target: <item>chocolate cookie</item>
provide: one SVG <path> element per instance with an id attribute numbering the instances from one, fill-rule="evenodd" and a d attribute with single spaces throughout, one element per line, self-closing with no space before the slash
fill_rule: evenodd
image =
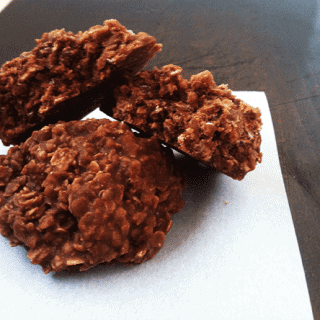
<path id="1" fill-rule="evenodd" d="M 76 34 L 63 30 L 55 30 L 44 34 L 41 39 L 36 40 L 37 45 L 32 51 L 23 53 L 17 58 L 4 64 L 0 70 L 0 137 L 4 145 L 17 144 L 29 137 L 33 130 L 38 129 L 49 123 L 55 123 L 60 120 L 69 121 L 81 118 L 98 106 L 100 84 L 114 82 L 119 76 L 136 74 L 156 53 L 161 51 L 162 44 L 156 44 L 156 39 L 143 32 L 136 34 L 129 31 L 116 20 L 106 20 L 103 26 L 94 26 L 87 31 Z M 75 101 L 79 95 L 84 93 L 88 94 Z"/>
<path id="2" fill-rule="evenodd" d="M 260 150 L 261 139 L 260 132 L 262 123 L 260 109 L 252 107 L 235 97 L 226 85 L 217 86 L 210 71 L 205 71 L 191 77 L 190 81 L 183 79 L 181 75 L 182 68 L 172 65 L 167 65 L 160 70 L 156 68 L 152 71 L 144 71 L 132 78 L 128 79 L 126 84 L 115 90 L 116 105 L 113 109 L 101 108 L 109 115 L 151 135 L 156 137 L 171 146 L 217 169 L 223 173 L 237 180 L 243 179 L 247 172 L 254 170 L 257 162 L 261 162 L 262 154 Z"/>
<path id="3" fill-rule="evenodd" d="M 112 264 L 113 263 L 136 264 L 152 258 L 163 247 L 165 237 L 172 224 L 170 215 L 180 211 L 184 204 L 181 194 L 185 184 L 176 167 L 172 152 L 169 148 L 161 146 L 155 138 L 148 139 L 136 137 L 125 124 L 115 121 L 90 119 L 85 121 L 61 122 L 55 125 L 47 126 L 33 134 L 24 144 L 10 148 L 6 156 L 0 156 L 0 231 L 3 236 L 9 239 L 11 246 L 22 245 L 28 250 L 28 256 L 33 264 L 40 264 L 45 272 L 67 270 L 86 270 L 100 263 Z"/>

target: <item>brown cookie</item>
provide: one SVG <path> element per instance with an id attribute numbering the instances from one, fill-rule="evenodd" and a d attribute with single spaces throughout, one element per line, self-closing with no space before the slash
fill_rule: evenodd
<path id="1" fill-rule="evenodd" d="M 172 224 L 170 215 L 180 211 L 184 204 L 181 194 L 185 184 L 177 169 L 172 152 L 169 148 L 161 146 L 155 138 L 147 139 L 136 137 L 124 123 L 104 119 L 98 120 L 93 119 L 84 121 L 62 122 L 54 125 L 47 126 L 33 134 L 24 144 L 10 148 L 6 156 L 0 156 L 0 231 L 3 236 L 9 239 L 11 246 L 22 245 L 28 250 L 28 256 L 33 264 L 40 264 L 45 272 L 67 270 L 86 270 L 100 263 L 112 264 L 113 263 L 136 264 L 152 258 L 163 247 L 165 236 Z"/>
<path id="2" fill-rule="evenodd" d="M 237 180 L 243 179 L 247 172 L 254 170 L 257 162 L 261 162 L 262 154 L 260 150 L 261 139 L 260 132 L 262 123 L 260 109 L 252 107 L 235 97 L 226 85 L 217 86 L 210 71 L 205 71 L 191 77 L 190 81 L 183 79 L 181 75 L 182 68 L 172 65 L 167 65 L 160 70 L 156 68 L 152 71 L 143 71 L 134 77 L 128 79 L 126 84 L 115 90 L 116 105 L 113 109 L 101 108 L 109 115 L 151 135 L 156 137 L 171 146 L 217 169 L 223 173 Z"/>
<path id="3" fill-rule="evenodd" d="M 29 137 L 33 130 L 38 129 L 49 123 L 55 123 L 60 120 L 69 121 L 81 118 L 97 107 L 97 99 L 99 102 L 99 84 L 104 83 L 113 83 L 119 76 L 136 74 L 156 53 L 161 51 L 162 45 L 156 43 L 156 39 L 143 32 L 136 34 L 128 30 L 116 20 L 106 20 L 103 26 L 94 26 L 87 31 L 76 34 L 63 30 L 55 30 L 44 34 L 41 39 L 36 40 L 37 45 L 32 51 L 23 53 L 17 58 L 4 64 L 0 70 L 0 137 L 4 145 L 17 144 Z M 79 95 L 84 93 L 88 94 L 80 99 L 76 99 Z"/>

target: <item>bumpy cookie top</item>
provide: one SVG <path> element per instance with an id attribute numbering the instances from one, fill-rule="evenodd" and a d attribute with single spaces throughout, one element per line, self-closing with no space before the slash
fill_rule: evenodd
<path id="1" fill-rule="evenodd" d="M 260 131 L 262 123 L 260 110 L 251 106 L 235 97 L 226 85 L 217 86 L 210 71 L 205 71 L 191 77 L 189 82 L 181 76 L 182 68 L 172 65 L 167 65 L 160 70 L 156 68 L 152 71 L 143 71 L 133 78 L 129 78 L 126 84 L 115 90 L 116 105 L 113 109 L 112 116 L 129 124 L 158 138 L 172 146 L 213 167 L 237 180 L 241 180 L 247 173 L 255 168 L 257 162 L 261 162 L 262 155 L 260 151 L 261 138 Z"/>
<path id="2" fill-rule="evenodd" d="M 181 198 L 184 182 L 176 168 L 171 150 L 160 145 L 155 138 L 145 139 L 136 137 L 124 123 L 114 122 L 105 119 L 93 120 L 64 122 L 45 127 L 31 136 L 24 144 L 10 148 L 6 156 L 0 156 L 0 231 L 3 236 L 7 237 L 12 245 L 24 245 L 28 251 L 28 256 L 32 263 L 41 265 L 45 273 L 64 270 L 85 270 L 99 263 L 113 263 L 136 264 L 152 258 L 164 244 L 165 235 L 172 225 L 170 214 L 180 211 L 184 203 Z"/>
<path id="3" fill-rule="evenodd" d="M 6 146 L 21 141 L 20 136 L 52 114 L 57 113 L 62 102 L 79 95 L 107 80 L 111 80 L 114 74 L 134 74 L 143 68 L 146 63 L 154 56 L 156 52 L 160 52 L 162 45 L 156 43 L 156 39 L 143 32 L 136 34 L 128 30 L 116 20 L 106 20 L 103 26 L 94 26 L 87 31 L 76 34 L 63 30 L 56 30 L 43 34 L 41 39 L 36 40 L 37 45 L 32 51 L 23 53 L 17 58 L 4 64 L 0 70 L 0 138 Z"/>

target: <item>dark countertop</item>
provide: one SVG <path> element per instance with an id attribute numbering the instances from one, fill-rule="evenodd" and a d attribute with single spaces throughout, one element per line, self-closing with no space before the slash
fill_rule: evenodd
<path id="1" fill-rule="evenodd" d="M 1 13 L 0 26 L 0 37 L 1 41 L 0 64 L 34 48 L 34 38 L 40 38 L 43 32 L 63 27 L 74 32 L 88 29 L 91 25 L 100 24 L 106 19 L 115 18 L 135 32 L 144 31 L 154 36 L 164 45 L 163 52 L 152 61 L 152 65 L 161 66 L 168 63 L 172 63 L 182 66 L 185 77 L 207 69 L 213 72 L 217 84 L 228 83 L 232 90 L 252 90 L 265 91 L 269 102 L 275 129 L 282 171 L 305 271 L 315 319 L 320 319 L 320 270 L 319 266 L 320 250 L 320 106 L 320 4 L 315 0 L 286 0 L 280 1 L 245 0 L 241 1 L 219 0 L 152 0 L 84 1 L 80 0 L 58 1 L 15 0 Z"/>

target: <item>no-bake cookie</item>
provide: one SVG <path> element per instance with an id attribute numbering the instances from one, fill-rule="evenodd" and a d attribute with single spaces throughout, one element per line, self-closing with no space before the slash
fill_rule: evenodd
<path id="1" fill-rule="evenodd" d="M 235 179 L 240 180 L 260 162 L 262 157 L 260 150 L 261 138 L 260 131 L 262 123 L 260 110 L 251 106 L 235 97 L 226 85 L 216 85 L 212 75 L 208 70 L 195 75 L 188 81 L 181 76 L 182 68 L 172 65 L 167 65 L 161 69 L 155 68 L 151 71 L 143 71 L 134 77 L 127 79 L 127 83 L 115 89 L 116 106 L 112 109 L 102 108 L 106 113 L 119 120 L 123 121 L 136 128 L 156 137 L 171 146 L 217 169 L 223 173 Z"/>
<path id="2" fill-rule="evenodd" d="M 136 264 L 152 258 L 163 246 L 166 235 L 172 224 L 170 215 L 180 211 L 184 204 L 181 194 L 185 184 L 174 162 L 174 158 L 171 149 L 161 146 L 155 138 L 146 139 L 135 136 L 126 124 L 115 121 L 91 119 L 84 121 L 61 122 L 55 125 L 47 126 L 36 132 L 25 142 L 9 149 L 8 154 L 0 156 L 0 231 L 3 236 L 9 239 L 11 246 L 22 245 L 28 250 L 28 256 L 32 263 L 41 265 L 45 273 L 52 271 L 73 270 L 86 270 L 100 263 L 112 264 L 113 263 Z"/>
<path id="3" fill-rule="evenodd" d="M 72 99 L 98 86 L 104 82 L 112 82 L 119 77 L 126 75 L 133 75 L 140 71 L 144 66 L 156 53 L 161 51 L 162 45 L 157 43 L 155 38 L 143 32 L 136 34 L 128 30 L 116 20 L 106 20 L 103 26 L 94 26 L 87 31 L 76 34 L 63 30 L 56 30 L 43 34 L 41 39 L 36 40 L 37 45 L 32 51 L 23 53 L 17 58 L 4 64 L 0 70 L 0 138 L 4 145 L 17 144 L 26 139 L 34 129 L 39 129 L 47 123 L 55 123 L 59 120 L 69 121 L 81 118 L 97 107 L 96 101 L 99 97 L 96 92 L 92 99 L 81 105 L 82 98 L 70 104 Z"/>

